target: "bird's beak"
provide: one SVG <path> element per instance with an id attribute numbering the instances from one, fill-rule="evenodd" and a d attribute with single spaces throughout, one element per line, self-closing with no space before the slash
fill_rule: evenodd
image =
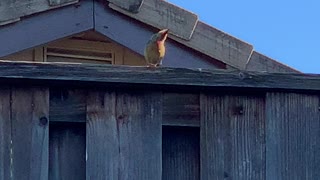
<path id="1" fill-rule="evenodd" d="M 159 32 L 162 34 L 168 34 L 169 29 L 164 29 Z"/>
<path id="2" fill-rule="evenodd" d="M 159 36 L 160 34 L 160 39 L 161 41 L 165 41 L 167 37 L 169 29 L 164 29 L 158 32 Z"/>

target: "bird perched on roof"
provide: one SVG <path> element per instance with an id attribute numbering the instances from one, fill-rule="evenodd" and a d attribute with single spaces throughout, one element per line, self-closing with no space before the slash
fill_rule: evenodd
<path id="1" fill-rule="evenodd" d="M 162 60 L 165 54 L 165 41 L 167 37 L 168 33 L 168 29 L 163 29 L 157 33 L 153 34 L 149 41 L 148 41 L 144 51 L 145 61 L 146 59 L 147 66 L 151 67 L 155 67 L 160 65 L 162 64 Z"/>

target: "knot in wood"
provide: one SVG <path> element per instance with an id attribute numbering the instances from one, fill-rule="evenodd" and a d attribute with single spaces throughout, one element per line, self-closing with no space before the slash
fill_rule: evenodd
<path id="1" fill-rule="evenodd" d="M 235 106 L 233 109 L 233 114 L 236 115 L 240 115 L 244 114 L 243 106 Z"/>
<path id="2" fill-rule="evenodd" d="M 119 120 L 120 120 L 124 119 L 124 115 L 120 115 L 116 118 Z"/>
<path id="3" fill-rule="evenodd" d="M 120 124 L 128 124 L 129 123 L 127 117 L 128 116 L 124 114 L 122 115 L 117 116 L 117 122 Z"/>
<path id="4" fill-rule="evenodd" d="M 47 117 L 41 117 L 39 120 L 39 124 L 42 126 L 46 126 L 48 124 L 48 120 Z"/>
<path id="5" fill-rule="evenodd" d="M 226 172 L 224 172 L 224 178 L 228 178 L 229 176 L 230 175 Z"/>

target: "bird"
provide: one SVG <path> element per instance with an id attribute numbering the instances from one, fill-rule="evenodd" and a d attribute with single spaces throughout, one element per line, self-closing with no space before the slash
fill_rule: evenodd
<path id="1" fill-rule="evenodd" d="M 156 67 L 162 65 L 162 60 L 165 55 L 165 42 L 167 38 L 169 29 L 164 29 L 152 35 L 148 42 L 147 43 L 144 50 L 144 56 L 148 67 Z"/>

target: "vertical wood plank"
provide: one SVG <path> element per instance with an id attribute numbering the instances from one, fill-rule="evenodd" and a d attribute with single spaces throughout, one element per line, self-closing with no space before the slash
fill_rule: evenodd
<path id="1" fill-rule="evenodd" d="M 69 180 L 73 179 L 78 180 L 86 180 L 85 161 L 85 155 L 86 150 L 85 145 L 86 145 L 85 138 L 85 123 L 63 123 L 59 122 L 50 124 L 49 151 L 49 180 Z"/>
<path id="2" fill-rule="evenodd" d="M 8 88 L 1 88 L 0 91 L 0 180 L 5 180 L 10 179 L 10 171 L 11 173 L 10 165 L 11 167 L 10 161 L 11 153 L 10 155 L 11 141 L 11 131 L 10 110 L 10 89 Z"/>
<path id="3" fill-rule="evenodd" d="M 86 138 L 87 146 L 86 179 L 89 180 L 101 179 L 118 180 L 119 174 L 119 149 L 118 132 L 115 109 L 116 103 L 116 96 L 115 92 L 89 92 L 87 100 L 87 134 Z"/>
<path id="4" fill-rule="evenodd" d="M 12 101 L 11 109 L 12 119 L 12 151 L 13 165 L 12 163 L 13 178 L 18 180 L 23 179 L 38 180 L 48 179 L 48 139 L 49 127 L 48 129 L 49 122 L 48 118 L 49 106 L 49 92 L 47 88 L 13 88 L 11 97 Z"/>
<path id="5" fill-rule="evenodd" d="M 320 121 L 319 100 L 319 96 L 313 95 L 290 93 L 267 93 L 266 106 L 267 117 L 266 130 L 267 136 L 266 143 L 267 147 L 266 152 L 266 165 L 267 171 L 266 175 L 268 180 L 281 180 L 318 179 L 320 176 L 320 145 L 319 141 L 320 137 Z"/>
<path id="6" fill-rule="evenodd" d="M 265 109 L 264 98 L 261 96 L 249 95 L 251 96 L 239 95 L 234 96 L 228 95 L 217 95 L 201 94 L 200 100 L 201 118 L 200 136 L 201 158 L 201 180 L 210 180 L 231 179 L 235 180 L 239 179 L 248 180 L 261 180 L 265 179 L 265 136 L 264 132 L 265 122 Z"/>
<path id="7" fill-rule="evenodd" d="M 200 134 L 198 127 L 181 127 L 163 126 L 162 150 L 163 168 L 162 180 L 200 180 Z"/>
<path id="8" fill-rule="evenodd" d="M 162 119 L 162 98 L 160 93 L 149 92 L 151 93 L 143 92 L 138 92 L 134 93 L 118 93 L 116 107 L 118 126 L 119 133 L 120 159 L 120 179 L 129 180 L 161 180 L 162 159 L 161 156 Z"/>
<path id="9" fill-rule="evenodd" d="M 87 178 L 92 179 L 100 175 L 95 174 L 101 174 L 101 178 L 109 178 L 127 180 L 161 180 L 161 140 L 162 98 L 160 93 L 136 92 L 131 91 L 130 94 L 118 92 L 116 95 L 108 92 L 104 93 L 89 93 L 87 112 L 88 117 L 87 130 L 88 130 L 87 137 L 88 158 L 87 163 Z M 90 169 L 99 167 L 91 172 Z M 97 142 L 103 142 L 99 145 Z"/>

